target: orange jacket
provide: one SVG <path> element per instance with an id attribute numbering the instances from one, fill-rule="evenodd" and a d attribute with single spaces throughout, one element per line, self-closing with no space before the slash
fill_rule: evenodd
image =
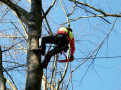
<path id="1" fill-rule="evenodd" d="M 69 41 L 71 48 L 71 55 L 72 57 L 75 51 L 75 45 L 74 40 L 74 36 L 72 32 L 67 30 L 65 27 L 61 27 L 57 32 L 57 34 L 62 33 L 66 34 L 67 36 L 68 34 Z"/>

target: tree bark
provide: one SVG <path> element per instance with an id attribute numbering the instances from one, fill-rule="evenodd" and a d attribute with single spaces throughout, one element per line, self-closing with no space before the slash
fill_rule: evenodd
<path id="1" fill-rule="evenodd" d="M 26 90 L 40 90 L 42 77 L 43 73 L 43 71 L 41 67 L 41 58 L 38 57 L 35 53 L 30 50 L 37 48 L 38 48 L 38 41 L 39 41 L 36 35 L 35 36 L 31 34 L 33 33 L 31 32 L 36 33 L 37 32 L 36 28 L 32 25 L 31 26 L 30 24 L 29 29 L 31 33 L 30 37 L 29 35 L 28 47 L 29 45 L 28 49 L 27 62 L 27 77 L 26 86 Z"/>
<path id="2" fill-rule="evenodd" d="M 32 1 L 31 6 L 31 12 L 29 13 L 29 17 L 28 32 L 28 47 L 27 62 L 27 74 L 26 83 L 25 90 L 41 90 L 41 83 L 42 79 L 43 71 L 41 64 L 41 57 L 36 55 L 32 50 L 35 49 L 39 48 L 39 38 L 41 35 L 42 20 L 41 5 L 41 0 L 37 1 L 39 0 L 30 0 Z"/>
<path id="3" fill-rule="evenodd" d="M 6 81 L 3 75 L 2 64 L 2 51 L 0 46 L 0 82 L 1 90 L 6 90 Z"/>

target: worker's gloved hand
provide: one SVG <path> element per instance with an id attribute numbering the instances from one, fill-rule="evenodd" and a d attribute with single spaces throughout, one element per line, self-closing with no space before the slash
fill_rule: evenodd
<path id="1" fill-rule="evenodd" d="M 74 56 L 71 56 L 69 62 L 72 62 L 74 60 Z"/>

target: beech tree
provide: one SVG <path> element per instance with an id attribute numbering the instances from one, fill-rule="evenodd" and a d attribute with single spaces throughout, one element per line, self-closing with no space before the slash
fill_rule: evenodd
<path id="1" fill-rule="evenodd" d="M 1 40 L 0 46 L 2 47 L 2 51 L 0 48 L 0 76 L 1 88 L 2 90 L 6 90 L 6 88 L 8 88 L 7 82 L 13 90 L 19 90 L 23 89 L 28 90 L 39 90 L 43 89 L 44 90 L 48 89 L 55 90 L 59 90 L 68 89 L 70 83 L 73 89 L 73 84 L 71 83 L 72 73 L 74 73 L 81 66 L 85 63 L 92 59 L 89 66 L 88 67 L 92 64 L 96 57 L 101 47 L 109 36 L 113 29 L 117 19 L 117 17 L 121 17 L 120 13 L 119 12 L 113 13 L 108 13 L 108 12 L 104 10 L 106 9 L 101 7 L 101 9 L 98 7 L 93 6 L 93 3 L 88 4 L 89 1 L 85 0 L 83 2 L 80 0 L 65 0 L 67 1 L 61 0 L 51 0 L 47 1 L 41 0 L 0 0 L 0 13 L 1 11 L 0 18 L 1 29 L 0 34 L 2 39 Z M 85 20 L 84 21 L 85 18 L 88 22 L 87 17 L 88 19 L 90 18 L 94 20 L 98 18 L 100 20 L 107 25 L 110 25 L 110 30 L 106 30 L 106 34 L 103 34 L 103 38 L 101 37 L 100 36 L 99 42 L 91 42 L 88 38 L 89 43 L 95 44 L 96 43 L 93 50 L 83 51 L 79 51 L 83 53 L 84 53 L 84 57 L 86 56 L 86 58 L 82 58 L 83 59 L 72 71 L 70 67 L 68 68 L 69 63 L 64 63 L 62 67 L 58 68 L 58 64 L 57 62 L 58 58 L 62 58 L 60 54 L 54 56 L 52 59 L 51 65 L 49 64 L 47 70 L 43 70 L 41 61 L 42 62 L 44 57 L 39 57 L 34 53 L 31 50 L 39 47 L 39 37 L 45 36 L 45 34 L 48 35 L 52 35 L 57 32 L 53 30 L 55 30 L 61 26 L 71 26 L 76 34 L 75 33 L 76 40 L 75 38 L 75 43 L 80 43 L 83 37 L 87 36 L 91 34 L 90 31 L 87 30 L 86 34 L 84 33 L 81 38 L 78 34 L 82 33 L 81 29 L 85 26 L 79 27 L 81 22 L 82 25 Z M 26 81 L 23 81 L 25 85 L 25 88 L 23 87 L 18 86 L 9 73 L 10 71 L 14 72 L 16 69 L 20 73 L 24 75 L 26 74 L 25 79 L 26 77 Z M 57 19 L 52 18 L 55 20 L 55 23 L 58 18 L 58 24 L 51 24 L 51 16 L 53 15 L 53 11 L 54 15 L 58 14 Z M 67 83 L 64 83 L 65 76 L 66 76 L 69 69 L 71 70 L 67 79 Z M 61 10 L 59 9 L 63 10 L 62 14 L 58 12 L 55 9 Z M 67 53 L 67 58 L 69 58 L 69 56 L 70 48 Z M 115 19 L 112 21 L 106 17 L 109 17 Z M 55 8 L 59 5 L 60 7 L 59 8 Z M 97 30 L 92 30 L 93 33 Z M 3 53 L 4 54 L 4 58 L 2 58 Z M 48 51 L 50 47 L 51 46 L 48 46 Z M 63 21 L 61 18 L 64 17 Z M 94 25 L 96 26 L 97 21 Z M 49 77 L 47 74 L 50 73 Z M 76 58 L 76 53 L 75 55 L 75 60 Z M 76 31 L 77 29 L 78 27 L 78 31 Z M 104 32 L 102 31 L 100 30 L 100 32 Z M 79 47 L 78 50 L 80 50 Z M 17 69 L 20 68 L 20 70 Z M 56 11 L 55 13 L 54 10 Z M 82 21 L 83 18 L 83 23 Z M 26 56 L 27 58 L 24 57 Z M 5 72 L 6 74 L 3 73 Z M 11 79 L 10 81 L 8 80 Z"/>

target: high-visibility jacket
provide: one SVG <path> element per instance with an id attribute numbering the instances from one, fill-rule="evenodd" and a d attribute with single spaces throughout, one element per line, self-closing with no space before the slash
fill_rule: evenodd
<path id="1" fill-rule="evenodd" d="M 71 55 L 72 57 L 75 51 L 75 45 L 74 40 L 74 36 L 72 32 L 67 30 L 65 27 L 61 27 L 57 32 L 57 34 L 62 33 L 63 33 L 68 36 L 69 41 L 71 48 Z"/>

